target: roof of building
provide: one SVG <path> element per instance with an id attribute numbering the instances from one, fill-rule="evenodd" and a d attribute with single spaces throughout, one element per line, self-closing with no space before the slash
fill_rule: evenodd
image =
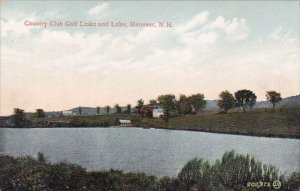
<path id="1" fill-rule="evenodd" d="M 120 119 L 119 122 L 122 123 L 131 123 L 131 120 L 124 120 Z"/>
<path id="2" fill-rule="evenodd" d="M 140 111 L 142 112 L 145 111 L 151 111 L 152 112 L 155 108 L 156 110 L 157 106 L 149 105 L 146 105 L 142 106 L 142 107 Z"/>

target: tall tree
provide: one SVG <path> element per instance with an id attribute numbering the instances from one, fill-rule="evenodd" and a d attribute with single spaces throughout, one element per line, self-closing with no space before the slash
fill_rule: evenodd
<path id="1" fill-rule="evenodd" d="M 80 105 L 78 108 L 79 115 L 83 114 L 82 113 L 82 107 Z"/>
<path id="2" fill-rule="evenodd" d="M 118 105 L 120 104 L 116 104 L 115 106 L 116 112 L 117 114 L 121 114 L 122 112 L 122 110 L 120 106 Z"/>
<path id="3" fill-rule="evenodd" d="M 127 104 L 126 113 L 131 113 L 131 104 Z"/>
<path id="4" fill-rule="evenodd" d="M 199 94 L 195 94 L 188 97 L 190 103 L 194 108 L 196 112 L 197 113 L 199 114 L 201 109 L 204 109 L 206 105 L 206 100 L 205 102 L 204 97 L 205 99 L 204 94 L 198 93 Z"/>
<path id="5" fill-rule="evenodd" d="M 17 108 L 14 109 L 13 119 L 12 117 L 13 121 L 13 126 L 16 127 L 20 128 L 21 126 L 21 128 L 26 126 L 26 121 L 27 123 L 26 117 L 24 111 L 24 110 Z"/>
<path id="6" fill-rule="evenodd" d="M 220 109 L 224 109 L 224 110 L 226 114 L 229 109 L 234 107 L 235 105 L 235 100 L 233 94 L 232 95 L 229 91 L 225 90 L 226 91 L 222 91 L 219 95 L 220 100 L 218 100 L 218 103 L 217 103 Z"/>
<path id="7" fill-rule="evenodd" d="M 149 101 L 149 104 L 155 106 L 153 105 L 157 105 L 157 100 L 153 100 L 153 99 Z"/>
<path id="8" fill-rule="evenodd" d="M 139 113 L 144 104 L 144 100 L 143 99 L 139 99 L 137 102 L 137 104 L 136 108 L 138 111 Z"/>
<path id="9" fill-rule="evenodd" d="M 249 98 L 249 103 L 250 111 L 251 113 L 252 109 L 256 102 L 257 97 L 254 93 L 252 94 L 251 94 Z"/>
<path id="10" fill-rule="evenodd" d="M 282 100 L 281 93 L 274 91 L 267 91 L 267 92 L 266 96 L 267 100 L 271 102 L 273 106 L 274 107 L 272 107 L 274 111 L 275 107 L 275 104 L 280 102 Z"/>
<path id="11" fill-rule="evenodd" d="M 175 104 L 176 102 L 175 95 L 171 94 L 166 94 L 168 95 L 160 95 L 157 100 L 159 104 L 160 105 L 161 105 L 164 110 L 165 117 L 167 117 L 167 119 L 170 115 L 170 111 L 174 110 L 176 108 Z"/>
<path id="12" fill-rule="evenodd" d="M 177 103 L 177 107 L 179 114 L 191 114 L 192 111 L 191 104 L 188 97 L 182 94 L 181 96 L 180 94 L 180 97 Z"/>
<path id="13" fill-rule="evenodd" d="M 109 114 L 110 112 L 110 106 L 106 106 L 106 113 Z"/>
<path id="14" fill-rule="evenodd" d="M 45 113 L 43 109 L 36 109 L 35 116 L 38 118 L 42 118 L 46 117 Z"/>
<path id="15" fill-rule="evenodd" d="M 256 100 L 256 96 L 251 90 L 243 89 L 244 90 L 239 90 L 236 92 L 235 93 L 235 97 L 237 104 L 237 106 L 244 108 L 243 109 L 244 114 L 246 112 L 246 108 L 249 106 L 251 107 L 255 104 Z"/>
<path id="16" fill-rule="evenodd" d="M 99 105 L 96 109 L 97 111 L 97 115 L 101 114 L 100 113 L 100 108 Z"/>

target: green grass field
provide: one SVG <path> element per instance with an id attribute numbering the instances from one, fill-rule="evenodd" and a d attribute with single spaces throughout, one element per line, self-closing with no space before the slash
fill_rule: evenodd
<path id="1" fill-rule="evenodd" d="M 171 118 L 166 122 L 161 119 L 142 119 L 140 125 L 148 127 L 154 127 L 172 129 L 179 129 L 222 133 L 251 135 L 262 136 L 287 137 L 293 137 L 300 138 L 300 107 L 292 107 L 294 108 L 289 108 L 278 110 L 274 112 L 270 111 L 265 112 L 264 110 L 257 110 L 250 112 L 245 113 L 237 112 L 232 112 L 227 114 L 209 113 L 204 113 L 201 115 L 195 115 L 179 116 Z"/>
<path id="2" fill-rule="evenodd" d="M 300 138 L 300 107 L 291 107 L 287 108 L 282 108 L 275 111 L 260 109 L 245 113 L 232 111 L 226 114 L 215 112 L 205 112 L 200 115 L 173 116 L 167 122 L 160 118 L 143 118 L 136 114 L 116 114 L 92 116 L 83 116 L 63 117 L 36 119 L 33 122 L 33 127 L 43 127 L 50 121 L 63 121 L 68 122 L 68 126 L 73 127 L 104 127 L 115 126 L 118 119 L 129 119 L 133 122 L 133 126 L 144 127 L 185 130 L 189 130 L 210 132 L 234 134 L 238 134 L 260 136 L 283 137 Z"/>

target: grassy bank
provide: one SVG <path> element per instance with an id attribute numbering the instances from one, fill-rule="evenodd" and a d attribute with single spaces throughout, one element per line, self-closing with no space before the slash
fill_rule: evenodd
<path id="1" fill-rule="evenodd" d="M 42 154 L 36 159 L 28 157 L 19 158 L 15 158 L 8 156 L 0 156 L 0 191 L 10 190 L 17 191 L 35 190 L 33 191 L 61 191 L 65 190 L 80 191 L 86 190 L 93 191 L 99 190 L 106 191 L 120 190 L 125 191 L 177 191 L 190 190 L 213 191 L 211 190 L 227 191 L 240 190 L 245 191 L 256 190 L 259 181 L 271 184 L 271 187 L 264 186 L 259 188 L 259 190 L 274 190 L 272 186 L 273 181 L 278 180 L 283 184 L 279 190 L 295 190 L 299 189 L 300 181 L 300 173 L 294 173 L 288 178 L 283 177 L 275 167 L 269 165 L 263 164 L 252 157 L 236 154 L 232 151 L 224 154 L 221 160 L 216 160 L 213 164 L 201 159 L 194 158 L 185 165 L 177 177 L 172 178 L 166 177 L 160 178 L 140 173 L 126 173 L 116 170 L 90 172 L 79 166 L 66 163 L 52 164 L 45 162 Z"/>
<path id="2" fill-rule="evenodd" d="M 288 109 L 278 110 L 274 112 L 261 110 L 257 110 L 250 112 L 245 113 L 235 112 L 226 114 L 212 113 L 204 113 L 199 116 L 194 115 L 171 117 L 167 122 L 162 119 L 153 119 L 145 118 L 140 121 L 140 126 L 147 127 L 152 127 L 169 129 L 192 130 L 197 131 L 212 132 L 232 134 L 240 134 L 245 135 L 260 136 L 292 138 L 300 138 L 300 108 L 290 108 Z"/>
<path id="3" fill-rule="evenodd" d="M 200 115 L 173 116 L 167 120 L 159 118 L 143 118 L 136 114 L 116 114 L 92 116 L 77 116 L 67 117 L 45 118 L 31 120 L 33 121 L 31 127 L 60 127 L 60 124 L 49 125 L 49 122 L 66 122 L 68 127 L 103 127 L 116 126 L 117 119 L 128 119 L 132 121 L 133 126 L 142 127 L 147 127 L 169 129 L 188 130 L 219 133 L 234 134 L 271 137 L 296 138 L 300 138 L 300 107 L 291 107 L 287 108 L 282 108 L 275 111 L 267 110 L 253 110 L 255 111 L 245 113 L 232 111 L 226 114 L 215 112 L 205 112 Z"/>
<path id="4" fill-rule="evenodd" d="M 60 126 L 60 122 L 64 122 L 68 125 L 64 127 L 104 127 L 115 126 L 118 119 L 129 119 L 137 125 L 141 118 L 140 118 L 138 114 L 107 114 L 109 115 L 105 115 L 83 116 L 63 116 L 59 117 L 43 118 L 35 118 L 31 120 L 31 124 L 30 126 L 31 128 L 54 127 L 63 127 L 65 126 Z M 50 125 L 53 124 L 55 125 Z"/>

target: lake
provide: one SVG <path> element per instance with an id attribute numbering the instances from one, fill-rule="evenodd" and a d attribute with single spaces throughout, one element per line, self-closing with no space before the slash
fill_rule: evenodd
<path id="1" fill-rule="evenodd" d="M 126 171 L 141 172 L 158 176 L 176 176 L 187 161 L 195 157 L 199 157 L 212 161 L 220 159 L 225 151 L 234 150 L 239 153 L 245 154 L 248 153 L 256 157 L 266 163 L 274 165 L 287 175 L 295 171 L 300 171 L 300 139 L 294 139 L 268 138 L 236 135 L 232 135 L 187 131 L 155 129 L 131 128 L 51 128 L 29 129 L 11 129 L 13 128 L 0 129 L 0 154 L 6 154 L 16 156 L 32 156 L 36 157 L 38 152 L 42 152 L 48 161 L 55 162 L 66 161 L 78 164 L 91 170 L 95 170 L 108 169 L 112 168 Z"/>

